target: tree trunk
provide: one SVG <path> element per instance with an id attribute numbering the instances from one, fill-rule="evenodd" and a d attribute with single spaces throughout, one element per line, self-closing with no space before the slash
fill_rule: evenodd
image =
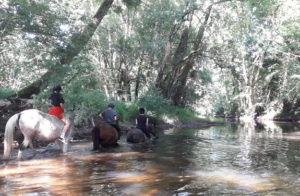
<path id="1" fill-rule="evenodd" d="M 172 68 L 164 80 L 165 87 L 162 89 L 163 91 L 164 96 L 168 98 L 171 98 L 171 94 L 173 89 L 173 85 L 176 77 L 177 77 L 179 71 L 180 71 L 182 64 L 180 63 L 184 57 L 186 53 L 188 41 L 189 27 L 185 27 L 181 36 L 180 42 L 175 52 L 172 62 L 171 66 Z"/>
<path id="2" fill-rule="evenodd" d="M 141 68 L 141 64 L 138 68 L 138 71 L 136 79 L 135 92 L 135 99 L 137 99 L 139 94 L 140 83 L 141 79 L 141 73 L 142 69 Z M 142 65 L 142 62 L 141 63 Z"/>
<path id="3" fill-rule="evenodd" d="M 174 105 L 178 105 L 183 106 L 185 102 L 185 97 L 186 85 L 188 77 L 189 74 L 192 69 L 194 64 L 195 64 L 195 58 L 193 55 L 187 62 L 183 68 L 175 84 L 174 85 L 174 89 L 172 97 L 171 97 L 174 102 Z M 196 40 L 194 43 L 193 50 L 197 51 L 202 43 L 202 47 L 203 45 L 202 42 L 203 36 L 211 13 L 212 7 L 213 6 L 209 6 L 205 18 L 204 22 L 199 28 Z M 201 55 L 203 52 L 204 47 L 203 46 L 198 54 Z"/>
<path id="4" fill-rule="evenodd" d="M 99 8 L 97 12 L 85 28 L 81 34 L 73 36 L 65 51 L 62 55 L 59 61 L 53 69 L 48 71 L 37 80 L 28 86 L 20 90 L 16 95 L 21 98 L 30 98 L 34 94 L 40 93 L 42 89 L 46 88 L 49 84 L 54 74 L 58 74 L 61 76 L 55 79 L 55 83 L 60 84 L 63 80 L 66 74 L 67 70 L 63 68 L 63 65 L 68 66 L 72 61 L 74 57 L 78 55 L 92 37 L 98 26 L 105 15 L 106 15 L 114 0 L 104 0 L 104 1 Z"/>
<path id="5" fill-rule="evenodd" d="M 161 65 L 159 69 L 155 84 L 156 88 L 163 89 L 164 81 L 165 79 L 164 74 L 166 70 L 168 64 L 168 60 L 170 55 L 171 49 L 171 45 L 175 36 L 183 23 L 185 21 L 185 17 L 191 13 L 192 11 L 193 13 L 193 9 L 187 9 L 187 11 L 185 11 L 178 22 L 174 24 L 170 32 L 167 44 L 166 44 L 164 56 L 162 60 Z"/>

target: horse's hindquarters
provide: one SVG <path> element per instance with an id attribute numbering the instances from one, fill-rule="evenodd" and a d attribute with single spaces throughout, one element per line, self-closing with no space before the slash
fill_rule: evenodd
<path id="1" fill-rule="evenodd" d="M 139 143 L 144 142 L 146 141 L 146 137 L 145 134 L 139 129 L 135 128 L 131 130 L 130 130 L 127 135 L 127 142 L 134 143 Z"/>
<path id="2" fill-rule="evenodd" d="M 94 150 L 99 149 L 99 144 L 103 147 L 110 147 L 115 146 L 117 145 L 118 135 L 117 130 L 113 127 L 107 124 L 102 124 L 94 127 L 92 131 L 92 138 L 94 146 Z M 98 141 L 97 139 L 98 137 Z"/>

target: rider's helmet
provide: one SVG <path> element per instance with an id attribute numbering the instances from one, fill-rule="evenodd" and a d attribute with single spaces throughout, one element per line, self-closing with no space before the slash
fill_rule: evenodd
<path id="1" fill-rule="evenodd" d="M 114 108 L 115 105 L 114 102 L 110 102 L 108 105 L 108 107 Z"/>

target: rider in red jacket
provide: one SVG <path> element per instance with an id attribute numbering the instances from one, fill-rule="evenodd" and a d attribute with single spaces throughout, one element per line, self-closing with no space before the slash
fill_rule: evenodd
<path id="1" fill-rule="evenodd" d="M 50 101 L 53 106 L 54 107 L 49 107 L 49 111 L 48 114 L 55 116 L 63 121 L 64 123 L 65 124 L 60 137 L 59 139 L 63 142 L 66 143 L 65 140 L 65 134 L 67 130 L 68 130 L 70 126 L 70 122 L 67 120 L 63 119 L 63 115 L 62 115 L 64 112 L 63 107 L 64 103 L 64 99 L 63 99 L 61 94 L 60 93 L 60 92 L 62 89 L 60 85 L 53 87 L 53 92 L 49 98 Z"/>

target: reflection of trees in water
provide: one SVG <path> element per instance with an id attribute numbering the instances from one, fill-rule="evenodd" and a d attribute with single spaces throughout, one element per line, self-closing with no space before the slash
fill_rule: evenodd
<path id="1" fill-rule="evenodd" d="M 246 164 L 245 163 L 247 159 L 249 164 L 248 166 L 253 169 L 269 170 L 280 175 L 284 174 L 280 172 L 287 172 L 286 175 L 292 175 L 288 172 L 299 172 L 300 168 L 300 164 L 299 151 L 300 144 L 299 142 L 300 138 L 292 137 L 286 137 L 286 133 L 294 132 L 300 129 L 292 123 L 279 124 L 272 121 L 266 121 L 261 124 L 258 124 L 253 131 L 252 127 L 242 126 L 240 128 L 239 135 L 240 141 L 244 141 L 241 145 L 241 152 L 236 156 L 240 156 L 239 159 L 244 161 L 240 163 Z"/>
<path id="2" fill-rule="evenodd" d="M 243 171 L 245 180 L 256 174 L 264 179 L 264 174 L 277 177 L 291 183 L 299 175 L 300 169 L 300 161 L 299 154 L 300 144 L 299 140 L 291 140 L 284 137 L 283 129 L 274 125 L 262 125 L 266 127 L 274 126 L 275 130 L 258 128 L 259 130 L 237 124 L 233 124 L 223 127 L 214 127 L 197 130 L 183 130 L 164 132 L 157 141 L 138 145 L 121 144 L 118 148 L 99 153 L 81 152 L 71 152 L 56 160 L 48 160 L 21 162 L 18 168 L 14 165 L 12 172 L 20 172 L 23 167 L 27 172 L 16 173 L 17 182 L 12 176 L 5 178 L 6 182 L 16 182 L 23 184 L 33 175 L 37 181 L 27 190 L 33 192 L 37 186 L 43 187 L 43 192 L 60 193 L 83 193 L 115 195 L 125 193 L 131 194 L 144 193 L 155 193 L 167 195 L 171 193 L 182 192 L 196 193 L 220 190 L 220 186 L 207 185 L 204 177 L 199 180 L 195 171 L 201 171 L 215 174 L 214 170 L 221 171 L 215 175 L 228 191 L 232 192 L 232 187 L 226 185 L 234 181 L 233 177 L 224 178 L 222 167 L 230 174 L 238 175 L 239 171 Z M 8 188 L 14 189 L 15 184 L 11 183 Z M 285 189 L 290 185 L 283 185 Z M 86 149 L 86 144 L 81 147 Z M 67 187 L 73 187 L 70 191 Z"/>
<path id="3" fill-rule="evenodd" d="M 298 173 L 299 175 L 300 171 L 300 157 L 299 153 L 300 145 L 299 139 L 298 141 L 289 141 L 288 145 L 287 154 L 288 161 L 287 165 L 289 169 L 290 170 L 296 174 Z"/>
<path id="4" fill-rule="evenodd" d="M 265 131 L 276 133 L 279 134 L 277 133 L 283 132 L 281 133 L 295 132 L 300 130 L 300 124 L 298 123 L 280 122 L 264 120 L 265 121 L 258 121 L 256 126 L 256 130 Z"/>
<path id="5" fill-rule="evenodd" d="M 298 123 L 277 123 L 276 125 L 282 129 L 284 133 L 293 132 L 300 131 L 300 124 Z"/>

